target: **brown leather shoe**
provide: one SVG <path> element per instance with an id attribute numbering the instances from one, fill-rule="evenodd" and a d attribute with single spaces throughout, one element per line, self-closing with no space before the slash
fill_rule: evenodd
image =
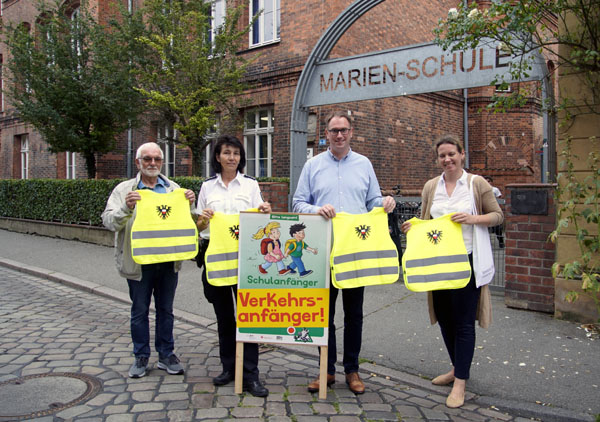
<path id="1" fill-rule="evenodd" d="M 358 372 L 352 372 L 354 373 L 346 374 L 346 383 L 348 384 L 349 388 L 353 393 L 358 394 L 363 394 L 365 391 L 365 386 L 363 382 L 360 378 Z"/>
<path id="2" fill-rule="evenodd" d="M 318 392 L 319 390 L 319 381 L 320 381 L 319 377 L 307 385 L 308 391 L 312 393 L 313 392 Z M 331 386 L 335 381 L 335 375 L 327 374 L 327 386 Z"/>

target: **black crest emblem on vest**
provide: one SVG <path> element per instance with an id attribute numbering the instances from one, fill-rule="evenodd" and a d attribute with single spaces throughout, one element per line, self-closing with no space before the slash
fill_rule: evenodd
<path id="1" fill-rule="evenodd" d="M 156 208 L 158 216 L 164 220 L 168 218 L 170 215 L 172 208 L 171 206 L 165 205 L 160 205 L 156 207 Z"/>
<path id="2" fill-rule="evenodd" d="M 428 238 L 431 243 L 436 244 L 437 244 L 441 241 L 443 232 L 435 229 L 427 233 Z"/>
<path id="3" fill-rule="evenodd" d="M 229 228 L 229 232 L 233 239 L 234 238 L 235 240 L 239 240 L 239 225 L 234 225 Z"/>
<path id="4" fill-rule="evenodd" d="M 362 240 L 366 240 L 369 236 L 371 233 L 371 226 L 364 225 L 360 225 L 357 227 L 355 227 L 355 231 L 358 237 Z"/>

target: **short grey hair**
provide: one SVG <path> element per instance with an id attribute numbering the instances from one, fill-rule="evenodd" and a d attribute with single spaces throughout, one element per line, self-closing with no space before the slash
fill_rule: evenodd
<path id="1" fill-rule="evenodd" d="M 136 154 L 136 159 L 138 159 L 142 158 L 142 151 L 147 148 L 152 146 L 153 147 L 157 147 L 160 152 L 161 159 L 164 159 L 164 154 L 162 150 L 159 145 L 155 142 L 146 142 L 138 147 Z"/>

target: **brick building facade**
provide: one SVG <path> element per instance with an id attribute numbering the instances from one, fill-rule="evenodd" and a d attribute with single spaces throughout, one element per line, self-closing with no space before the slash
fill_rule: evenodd
<path id="1" fill-rule="evenodd" d="M 247 174 L 259 176 L 287 177 L 289 173 L 290 145 L 290 115 L 298 79 L 308 56 L 324 31 L 353 0 L 305 0 L 301 2 L 273 0 L 227 0 L 227 8 L 241 2 L 246 4 L 246 17 L 252 14 L 253 7 L 265 10 L 245 42 L 248 48 L 238 54 L 250 56 L 260 52 L 258 60 L 250 67 L 247 76 L 252 88 L 245 95 L 245 108 L 239 112 L 246 124 L 237 134 L 245 142 L 248 159 Z M 426 180 L 438 174 L 431 146 L 437 136 L 450 132 L 463 137 L 463 91 L 457 90 L 377 100 L 364 101 L 310 108 L 308 154 L 316 155 L 327 148 L 318 141 L 324 137 L 324 118 L 330 110 L 339 108 L 350 111 L 355 121 L 352 149 L 369 157 L 373 163 L 382 188 L 388 189 L 400 184 L 403 194 L 418 194 Z M 478 111 L 488 103 L 494 87 L 468 89 L 468 114 L 470 171 L 493 176 L 495 185 L 503 191 L 506 184 L 539 182 L 541 178 L 542 119 L 540 101 L 536 97 L 516 113 L 493 114 Z M 457 5 L 457 0 L 441 0 L 437 2 L 385 1 L 371 9 L 347 30 L 330 54 L 331 59 L 432 41 L 437 20 L 446 16 L 447 10 Z M 35 132 L 6 112 L 10 107 L 7 103 L 0 121 L 0 178 L 17 178 L 22 176 L 23 160 L 28 160 L 27 177 L 67 177 L 73 159 L 66 153 L 53 155 Z M 143 142 L 157 140 L 166 129 L 150 121 L 146 127 L 122 136 L 113 152 L 97 157 L 97 178 L 125 177 L 127 172 L 127 138 L 134 149 Z M 3 18 L 32 23 L 36 20 L 34 6 L 23 0 L 3 1 Z M 191 175 L 191 154 L 186 149 L 165 145 L 172 160 L 171 170 L 177 175 Z M 81 157 L 76 157 L 75 177 L 85 177 L 86 172 Z M 24 137 L 28 140 L 28 151 L 21 151 Z M 101 13 L 104 4 L 95 0 Z M 218 0 L 218 8 L 226 0 Z"/>

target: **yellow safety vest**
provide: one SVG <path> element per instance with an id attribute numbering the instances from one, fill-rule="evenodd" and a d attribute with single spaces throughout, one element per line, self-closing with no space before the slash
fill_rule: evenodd
<path id="1" fill-rule="evenodd" d="M 342 289 L 373 285 L 396 283 L 399 277 L 399 269 L 398 252 L 389 232 L 387 216 L 383 208 L 378 207 L 365 214 L 336 213 L 336 217 L 332 219 L 334 240 L 330 260 L 332 271 L 332 281 L 335 287 Z"/>
<path id="2" fill-rule="evenodd" d="M 452 212 L 436 219 L 422 220 L 415 217 L 409 220 L 411 227 L 407 234 L 407 246 L 402 258 L 403 276 L 405 284 L 409 290 L 419 292 L 446 289 L 455 289 L 465 287 L 469 282 L 471 275 L 471 268 L 463 238 L 461 224 L 451 221 Z"/>
<path id="3" fill-rule="evenodd" d="M 190 212 L 190 202 L 185 196 L 186 189 L 179 188 L 169 193 L 161 194 L 148 190 L 138 190 L 141 198 L 136 205 L 136 214 L 131 231 L 131 239 L 132 257 L 135 262 L 142 265 L 191 259 L 197 255 L 197 228 Z"/>
<path id="4" fill-rule="evenodd" d="M 224 214 L 216 211 L 210 221 L 210 241 L 205 256 L 206 273 L 208 282 L 212 285 L 219 286 L 235 285 L 238 281 L 238 262 L 239 240 L 239 214 Z"/>

